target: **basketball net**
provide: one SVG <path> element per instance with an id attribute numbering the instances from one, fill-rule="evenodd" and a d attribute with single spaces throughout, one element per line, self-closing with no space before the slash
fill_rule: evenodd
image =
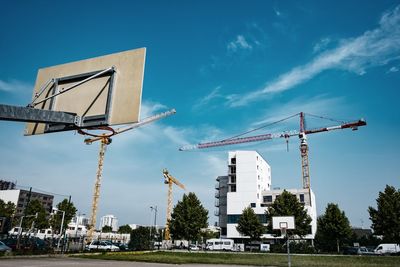
<path id="1" fill-rule="evenodd" d="M 287 228 L 286 227 L 282 227 L 280 228 L 281 234 L 281 236 L 286 236 L 287 234 Z"/>

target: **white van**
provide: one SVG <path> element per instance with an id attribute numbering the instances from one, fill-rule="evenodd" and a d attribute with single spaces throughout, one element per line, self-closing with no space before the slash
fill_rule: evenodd
<path id="1" fill-rule="evenodd" d="M 231 239 L 209 239 L 205 242 L 207 242 L 206 250 L 218 250 L 233 251 L 234 249 L 234 241 Z"/>
<path id="2" fill-rule="evenodd" d="M 375 250 L 374 251 L 375 254 L 381 255 L 395 253 L 400 253 L 400 246 L 397 244 L 379 244 Z"/>

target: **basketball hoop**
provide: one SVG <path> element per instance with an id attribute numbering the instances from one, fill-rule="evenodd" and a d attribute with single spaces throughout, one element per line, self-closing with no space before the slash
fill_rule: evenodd
<path id="1" fill-rule="evenodd" d="M 81 129 L 78 129 L 78 133 L 82 135 L 87 135 L 92 137 L 94 138 L 88 138 L 83 141 L 87 144 L 91 144 L 95 141 L 101 140 L 105 140 L 106 145 L 111 143 L 111 137 L 116 134 L 116 132 L 112 127 L 106 126 L 100 126 L 98 127 L 90 128 L 85 130 Z M 88 131 L 92 131 L 93 132 L 88 132 Z"/>
<path id="2" fill-rule="evenodd" d="M 281 233 L 281 236 L 287 236 L 287 230 L 288 226 L 287 222 L 280 222 L 279 225 Z"/>
<path id="3" fill-rule="evenodd" d="M 115 130 L 111 127 L 107 126 L 98 126 L 100 127 L 89 128 L 84 130 L 82 129 L 78 129 L 78 133 L 82 135 L 87 135 L 93 137 L 110 137 L 114 135 L 115 134 Z M 87 132 L 89 131 L 97 131 L 95 132 Z"/>

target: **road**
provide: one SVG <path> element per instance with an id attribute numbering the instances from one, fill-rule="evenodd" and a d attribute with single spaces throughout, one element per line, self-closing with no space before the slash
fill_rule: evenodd
<path id="1" fill-rule="evenodd" d="M 117 267 L 172 267 L 178 265 L 172 264 L 147 263 L 124 261 L 99 260 L 85 259 L 76 258 L 60 257 L 55 258 L 32 258 L 4 259 L 0 259 L 0 267 L 69 267 L 73 266 L 86 267 L 104 267 L 108 266 Z M 215 265 L 193 264 L 183 264 L 178 267 L 231 267 L 231 265 Z"/>

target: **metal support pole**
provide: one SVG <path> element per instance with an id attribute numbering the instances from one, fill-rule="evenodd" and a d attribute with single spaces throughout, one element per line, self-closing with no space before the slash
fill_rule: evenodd
<path id="1" fill-rule="evenodd" d="M 65 211 L 58 210 L 61 211 L 63 213 L 62 218 L 62 220 L 60 230 L 59 240 L 57 244 L 57 250 L 59 249 L 60 241 L 62 236 L 63 230 L 63 226 L 65 215 Z"/>
<path id="2" fill-rule="evenodd" d="M 17 247 L 18 250 L 20 247 L 20 240 L 22 233 L 22 226 L 23 218 L 26 216 L 21 216 L 19 227 L 18 236 L 16 248 Z"/>
<path id="3" fill-rule="evenodd" d="M 291 260 L 290 251 L 290 247 L 289 236 L 287 236 L 287 247 L 288 261 L 288 267 L 291 267 Z"/>

